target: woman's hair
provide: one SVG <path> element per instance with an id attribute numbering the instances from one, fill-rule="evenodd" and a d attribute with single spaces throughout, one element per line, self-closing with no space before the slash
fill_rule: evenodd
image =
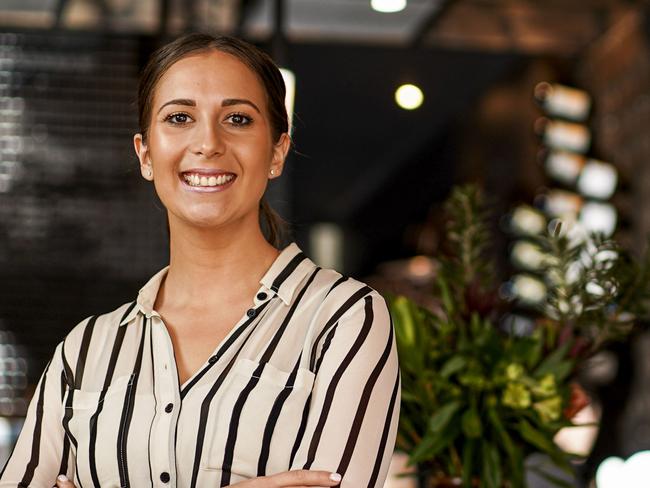
<path id="1" fill-rule="evenodd" d="M 146 143 L 153 107 L 153 100 L 156 87 L 161 78 L 172 65 L 183 58 L 211 50 L 215 50 L 232 55 L 252 70 L 260 81 L 265 91 L 273 141 L 277 142 L 282 134 L 289 130 L 285 101 L 286 89 L 282 75 L 270 56 L 251 44 L 237 38 L 226 36 L 216 36 L 200 33 L 191 33 L 178 38 L 154 52 L 149 59 L 140 76 L 137 101 L 139 128 L 144 142 Z M 270 207 L 264 196 L 260 201 L 260 222 L 267 241 L 277 248 L 281 247 L 283 235 L 287 230 L 287 223 Z"/>

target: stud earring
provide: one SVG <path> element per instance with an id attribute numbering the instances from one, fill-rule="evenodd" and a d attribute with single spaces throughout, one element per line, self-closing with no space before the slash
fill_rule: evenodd
<path id="1" fill-rule="evenodd" d="M 270 172 L 271 175 L 274 175 L 275 173 L 274 169 L 271 169 Z"/>
<path id="2" fill-rule="evenodd" d="M 148 178 L 152 177 L 153 173 L 151 169 L 152 168 L 148 168 L 146 174 Z"/>

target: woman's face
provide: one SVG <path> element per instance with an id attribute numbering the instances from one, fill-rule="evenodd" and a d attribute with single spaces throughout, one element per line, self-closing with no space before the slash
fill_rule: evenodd
<path id="1" fill-rule="evenodd" d="M 170 221 L 177 219 L 187 224 L 202 227 L 217 227 L 238 221 L 257 222 L 258 208 L 269 178 L 279 177 L 289 145 L 289 135 L 283 134 L 277 142 L 273 141 L 265 90 L 254 72 L 232 55 L 214 50 L 189 56 L 178 61 L 167 70 L 156 86 L 153 98 L 151 121 L 146 144 L 139 133 L 134 138 L 134 145 L 139 158 L 143 177 L 153 181 L 158 195 L 167 209 Z"/>

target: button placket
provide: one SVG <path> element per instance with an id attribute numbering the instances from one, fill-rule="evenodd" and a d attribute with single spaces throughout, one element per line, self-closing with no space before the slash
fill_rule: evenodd
<path id="1" fill-rule="evenodd" d="M 155 321 L 159 327 L 154 327 L 154 349 L 161 352 L 165 352 L 158 361 L 154 361 L 157 378 L 156 385 L 156 394 L 164 408 L 159 410 L 156 415 L 154 436 L 159 440 L 153 442 L 157 445 L 167 445 L 168 449 L 164 452 L 158 448 L 154 450 L 157 454 L 152 462 L 152 469 L 159 470 L 161 482 L 166 484 L 171 481 L 176 460 L 175 443 L 175 432 L 179 417 L 180 408 L 174 408 L 181 404 L 177 373 L 174 360 L 172 343 L 162 318 L 159 318 Z"/>

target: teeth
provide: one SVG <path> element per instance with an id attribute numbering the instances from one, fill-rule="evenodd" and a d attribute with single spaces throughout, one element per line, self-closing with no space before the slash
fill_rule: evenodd
<path id="1" fill-rule="evenodd" d="M 184 174 L 184 180 L 192 186 L 211 187 L 222 185 L 232 180 L 235 176 L 228 174 L 222 174 L 218 176 L 202 176 L 198 174 Z"/>

